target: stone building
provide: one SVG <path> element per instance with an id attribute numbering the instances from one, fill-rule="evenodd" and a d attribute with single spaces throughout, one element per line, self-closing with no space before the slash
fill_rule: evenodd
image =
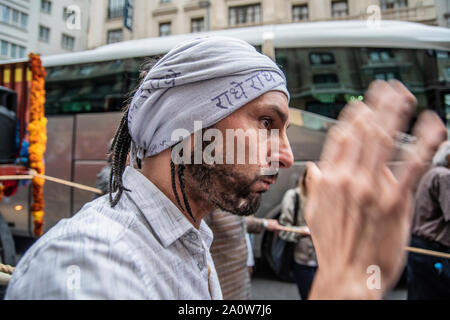
<path id="1" fill-rule="evenodd" d="M 400 20 L 417 22 L 434 25 L 448 26 L 450 7 L 450 0 L 133 0 L 98 0 L 90 2 L 90 23 L 88 47 L 94 48 L 105 44 L 127 40 L 189 33 L 256 25 L 279 24 L 298 22 L 381 18 L 387 20 Z"/>

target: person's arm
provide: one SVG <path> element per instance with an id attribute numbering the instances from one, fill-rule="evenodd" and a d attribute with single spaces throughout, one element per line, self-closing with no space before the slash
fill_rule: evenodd
<path id="1" fill-rule="evenodd" d="M 449 198 L 450 192 L 450 174 L 445 174 L 447 175 L 440 175 L 439 180 L 439 194 L 438 198 L 441 209 L 443 213 L 444 220 L 447 222 L 450 222 L 450 196 Z"/>
<path id="2" fill-rule="evenodd" d="M 363 102 L 355 102 L 346 107 L 339 117 L 340 122 L 331 129 L 325 142 L 319 164 L 308 163 L 308 175 L 307 179 L 308 199 L 306 204 L 305 215 L 313 239 L 319 266 L 310 293 L 310 299 L 358 299 L 381 298 L 384 293 L 394 285 L 400 275 L 405 258 L 405 248 L 409 236 L 413 203 L 412 190 L 440 144 L 446 138 L 446 130 L 438 116 L 430 112 L 421 115 L 414 129 L 418 141 L 401 159 L 403 164 L 395 174 L 389 169 L 388 163 L 394 155 L 396 133 L 406 128 L 413 113 L 416 101 L 413 95 L 398 81 L 376 81 L 370 86 Z"/>
<path id="3" fill-rule="evenodd" d="M 260 233 L 265 230 L 265 224 L 263 219 L 257 218 L 252 215 L 251 216 L 247 216 L 245 217 L 246 231 L 253 234 Z"/>
<path id="4" fill-rule="evenodd" d="M 258 218 L 252 215 L 245 217 L 245 219 L 246 229 L 248 233 L 260 233 L 266 230 L 273 232 L 275 232 L 279 231 L 281 226 L 279 225 L 278 221 L 274 219 Z"/>
<path id="5" fill-rule="evenodd" d="M 281 207 L 281 213 L 279 219 L 280 224 L 287 227 L 291 227 L 295 225 L 294 220 L 293 222 L 294 217 L 295 197 L 295 190 L 290 188 L 285 194 L 282 200 Z M 297 242 L 301 235 L 302 234 L 284 231 L 280 231 L 278 235 L 282 239 L 286 241 L 293 242 Z"/>

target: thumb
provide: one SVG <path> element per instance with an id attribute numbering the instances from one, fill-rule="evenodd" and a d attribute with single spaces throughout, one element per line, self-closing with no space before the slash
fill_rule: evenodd
<path id="1" fill-rule="evenodd" d="M 321 171 L 315 163 L 311 162 L 307 162 L 305 170 L 307 170 L 306 181 L 306 186 L 307 190 L 311 190 L 312 187 L 320 180 L 322 176 L 322 172 Z"/>

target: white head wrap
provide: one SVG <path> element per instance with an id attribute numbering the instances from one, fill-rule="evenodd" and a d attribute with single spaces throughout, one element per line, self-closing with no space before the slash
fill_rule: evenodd
<path id="1" fill-rule="evenodd" d="M 183 140 L 172 141 L 171 136 L 175 129 L 186 129 L 191 135 L 194 131 L 194 121 L 202 121 L 202 127 L 206 128 L 218 122 L 249 102 L 269 91 L 277 90 L 283 92 L 289 99 L 289 95 L 284 74 L 272 60 L 266 56 L 257 52 L 254 47 L 243 41 L 237 39 L 225 37 L 201 37 L 181 43 L 165 55 L 151 68 L 143 82 L 134 95 L 130 106 L 128 118 L 128 128 L 132 139 L 131 152 L 131 163 L 137 158 L 141 159 L 155 155 Z"/>
<path id="2" fill-rule="evenodd" d="M 442 166 L 446 167 L 448 166 L 448 162 L 447 158 L 450 153 L 450 141 L 446 141 L 442 143 L 437 152 L 433 158 L 432 163 L 435 166 Z"/>

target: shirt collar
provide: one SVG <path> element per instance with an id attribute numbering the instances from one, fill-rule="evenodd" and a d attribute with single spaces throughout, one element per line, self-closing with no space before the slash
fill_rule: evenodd
<path id="1" fill-rule="evenodd" d="M 199 234 L 209 249 L 213 239 L 213 233 L 203 220 L 201 222 L 199 231 L 196 229 L 164 193 L 159 190 L 153 183 L 137 170 L 130 166 L 127 166 L 123 175 L 123 185 L 131 191 L 125 191 L 141 212 L 164 247 L 167 247 L 180 238 L 188 233 L 192 232 Z"/>

